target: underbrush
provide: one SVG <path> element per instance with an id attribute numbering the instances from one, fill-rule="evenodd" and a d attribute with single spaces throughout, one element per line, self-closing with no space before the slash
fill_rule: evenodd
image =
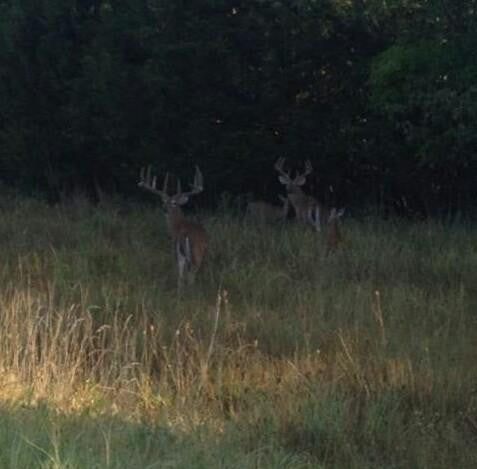
<path id="1" fill-rule="evenodd" d="M 343 220 L 344 246 L 336 253 L 327 253 L 323 237 L 292 223 L 258 227 L 224 212 L 200 216 L 210 236 L 209 255 L 193 286 L 178 296 L 172 248 L 160 210 L 137 206 L 93 207 L 83 200 L 53 208 L 34 200 L 12 199 L 1 203 L 0 250 L 0 395 L 4 430 L 0 437 L 0 466 L 5 467 L 387 467 L 474 467 L 477 463 L 477 331 L 477 255 L 475 227 L 462 223 L 418 222 L 372 218 Z"/>

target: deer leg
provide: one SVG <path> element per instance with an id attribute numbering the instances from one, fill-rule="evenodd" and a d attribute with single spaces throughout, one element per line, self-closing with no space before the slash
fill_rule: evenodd
<path id="1" fill-rule="evenodd" d="M 187 257 L 184 255 L 181 244 L 181 240 L 177 240 L 176 245 L 176 257 L 178 272 L 178 290 L 180 291 L 182 288 L 184 276 L 185 270 L 186 272 Z"/>
<path id="2" fill-rule="evenodd" d="M 192 251 L 191 241 L 189 237 L 186 236 L 177 240 L 176 249 L 177 261 L 179 272 L 179 280 L 181 283 L 186 275 L 186 280 L 189 285 L 194 282 L 194 273 L 192 266 L 193 266 Z"/>
<path id="3" fill-rule="evenodd" d="M 321 224 L 320 211 L 320 207 L 316 206 L 313 211 L 313 207 L 310 207 L 308 211 L 308 219 L 310 223 L 318 233 L 321 232 Z"/>

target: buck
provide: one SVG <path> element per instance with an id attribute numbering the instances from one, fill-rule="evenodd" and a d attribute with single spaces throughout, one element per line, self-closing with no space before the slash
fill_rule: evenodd
<path id="1" fill-rule="evenodd" d="M 306 178 L 313 170 L 311 163 L 308 159 L 305 163 L 305 170 L 302 174 L 298 173 L 293 180 L 290 175 L 282 169 L 286 158 L 281 157 L 277 160 L 274 166 L 275 170 L 280 174 L 279 179 L 280 183 L 286 187 L 288 198 L 295 211 L 296 217 L 299 222 L 312 225 L 317 232 L 321 231 L 321 222 L 322 214 L 319 212 L 324 210 L 314 197 L 306 195 L 301 188 L 306 182 Z"/>
<path id="2" fill-rule="evenodd" d="M 206 232 L 202 225 L 186 218 L 181 207 L 186 204 L 191 196 L 198 194 L 203 191 L 203 176 L 197 165 L 194 178 L 194 183 L 190 185 L 192 190 L 188 192 L 182 192 L 180 180 L 177 181 L 177 192 L 173 195 L 167 195 L 168 173 L 165 177 L 162 190 L 156 188 L 157 177 L 152 175 L 151 168 L 150 166 L 141 168 L 138 186 L 150 192 L 160 196 L 166 213 L 166 220 L 169 233 L 174 241 L 175 254 L 178 271 L 178 288 L 180 291 L 186 276 L 189 284 L 194 282 L 196 272 L 200 267 L 207 251 L 208 237 Z"/>
<path id="3" fill-rule="evenodd" d="M 281 207 L 262 201 L 249 202 L 246 210 L 246 217 L 260 224 L 267 224 L 286 220 L 289 209 L 289 203 L 288 198 L 278 195 L 283 205 L 282 207 Z"/>
<path id="4" fill-rule="evenodd" d="M 328 228 L 326 240 L 327 246 L 328 251 L 335 251 L 339 246 L 343 244 L 344 240 L 342 235 L 339 229 L 339 219 L 344 215 L 345 209 L 343 208 L 338 211 L 333 207 L 330 211 L 328 218 Z"/>

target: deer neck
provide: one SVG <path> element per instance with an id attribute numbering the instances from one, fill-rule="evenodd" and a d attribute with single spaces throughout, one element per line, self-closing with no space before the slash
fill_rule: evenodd
<path id="1" fill-rule="evenodd" d="M 302 205 L 303 201 L 304 201 L 305 195 L 303 191 L 300 187 L 291 185 L 288 189 L 288 198 L 294 207 L 297 207 L 298 205 Z"/>
<path id="2" fill-rule="evenodd" d="M 297 196 L 301 196 L 301 197 L 305 195 L 303 191 L 300 186 L 292 184 L 290 184 L 287 188 L 288 195 Z"/>
<path id="3" fill-rule="evenodd" d="M 288 198 L 290 202 L 296 211 L 306 210 L 318 205 L 317 201 L 314 197 L 306 195 L 300 187 L 295 186 L 293 189 L 288 192 Z"/>
<path id="4" fill-rule="evenodd" d="M 174 237 L 185 220 L 185 216 L 183 211 L 179 206 L 175 206 L 169 208 L 166 215 L 166 220 L 168 228 L 170 234 Z"/>

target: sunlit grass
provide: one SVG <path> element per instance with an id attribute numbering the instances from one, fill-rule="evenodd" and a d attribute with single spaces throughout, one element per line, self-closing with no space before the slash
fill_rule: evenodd
<path id="1" fill-rule="evenodd" d="M 327 253 L 324 238 L 293 223 L 256 227 L 226 212 L 201 216 L 211 238 L 209 255 L 194 285 L 178 298 L 172 248 L 160 210 L 132 205 L 92 206 L 81 199 L 54 208 L 36 200 L 2 199 L 0 235 L 0 397 L 4 409 L 0 418 L 14 431 L 0 434 L 0 466 L 9 467 L 467 467 L 477 463 L 476 359 L 477 251 L 475 227 L 461 223 L 385 221 L 373 217 L 343 220 L 344 248 L 335 253 Z"/>

